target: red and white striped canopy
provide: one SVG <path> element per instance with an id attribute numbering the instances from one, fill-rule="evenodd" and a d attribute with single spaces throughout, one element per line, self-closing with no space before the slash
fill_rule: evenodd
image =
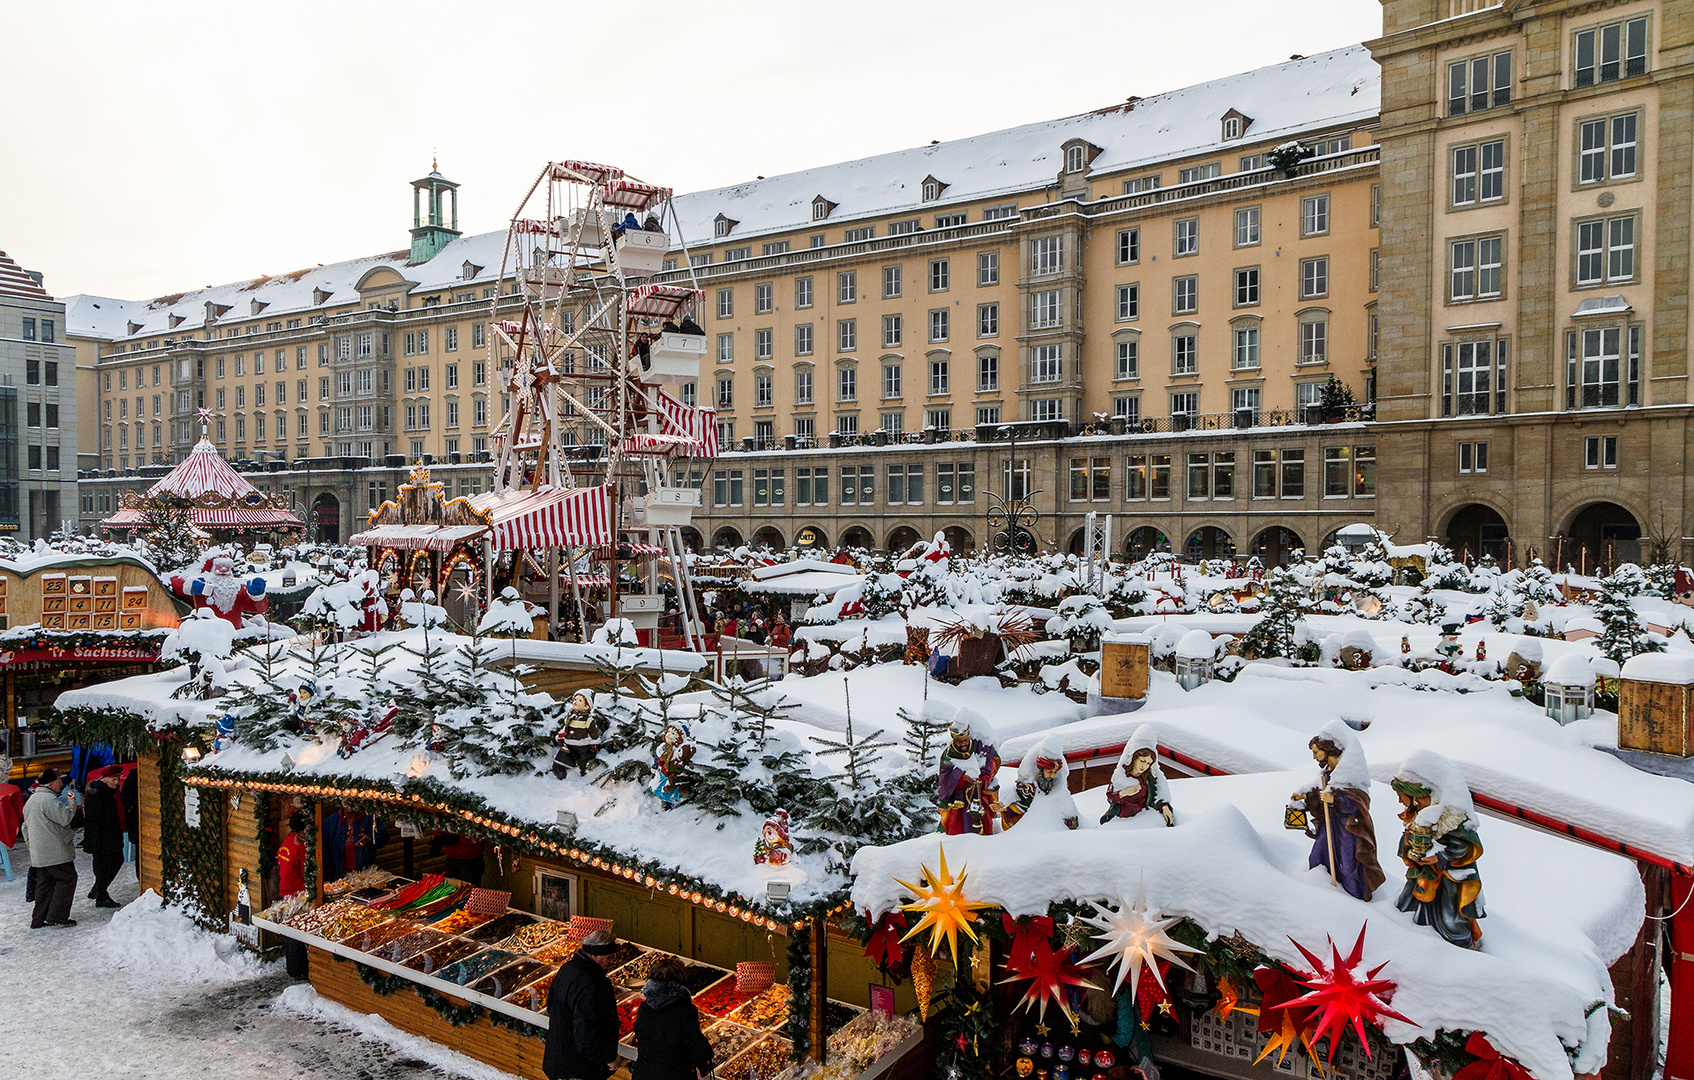
<path id="1" fill-rule="evenodd" d="M 661 389 L 655 389 L 653 403 L 660 416 L 660 435 L 680 438 L 679 452 L 687 456 L 713 458 L 717 456 L 716 414 L 714 409 L 689 406 Z"/>
<path id="2" fill-rule="evenodd" d="M 194 525 L 204 528 L 233 529 L 275 529 L 279 530 L 304 529 L 304 523 L 290 511 L 267 508 L 220 508 L 190 507 L 187 511 L 190 520 Z M 139 509 L 121 509 L 101 523 L 104 528 L 131 529 L 143 527 L 146 515 Z"/>
<path id="3" fill-rule="evenodd" d="M 470 497 L 473 508 L 490 514 L 492 543 L 495 550 L 535 549 L 605 545 L 612 542 L 612 516 L 608 490 L 602 486 L 581 489 L 545 488 L 531 492 L 505 491 Z"/>
<path id="4" fill-rule="evenodd" d="M 256 492 L 255 488 L 221 457 L 212 443 L 203 437 L 192 449 L 186 458 L 150 488 L 147 493 L 151 498 L 167 492 L 184 499 L 193 499 L 209 492 L 231 499 L 239 499 Z"/>

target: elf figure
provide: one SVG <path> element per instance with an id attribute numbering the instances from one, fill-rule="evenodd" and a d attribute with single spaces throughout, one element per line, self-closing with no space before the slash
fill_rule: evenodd
<path id="1" fill-rule="evenodd" d="M 1174 814 L 1169 798 L 1170 786 L 1157 761 L 1157 741 L 1151 725 L 1143 725 L 1134 732 L 1107 784 L 1108 809 L 1100 819 L 1102 826 L 1115 817 L 1130 818 L 1149 808 L 1161 814 L 1167 826 L 1174 826 Z"/>
<path id="2" fill-rule="evenodd" d="M 687 725 L 679 721 L 672 721 L 664 728 L 653 765 L 654 774 L 648 789 L 662 801 L 667 809 L 686 800 L 691 795 L 691 777 L 689 769 L 697 749 L 692 742 Z"/>
<path id="3" fill-rule="evenodd" d="M 292 724 L 298 733 L 308 733 L 312 726 L 309 720 L 309 714 L 312 703 L 319 692 L 314 680 L 308 680 L 301 683 L 289 696 Z"/>
<path id="4" fill-rule="evenodd" d="M 593 690 L 581 689 L 574 693 L 564 721 L 554 736 L 559 746 L 552 765 L 552 773 L 563 780 L 574 766 L 581 775 L 586 775 L 587 767 L 593 763 L 600 747 L 604 726 L 593 712 Z"/>
<path id="5" fill-rule="evenodd" d="M 763 826 L 760 837 L 755 843 L 753 854 L 754 865 L 766 865 L 776 868 L 787 866 L 793 858 L 793 847 L 790 837 L 789 814 L 783 809 L 777 809 L 767 819 Z"/>
<path id="6" fill-rule="evenodd" d="M 1403 808 L 1398 817 L 1406 825 L 1397 851 L 1407 867 L 1405 885 L 1395 904 L 1399 910 L 1413 914 L 1415 923 L 1431 927 L 1448 942 L 1464 948 L 1480 949 L 1482 936 L 1478 920 L 1485 915 L 1477 863 L 1482 852 L 1477 821 L 1468 787 L 1461 773 L 1450 761 L 1432 752 L 1421 750 L 1408 754 L 1391 783 Z"/>
<path id="7" fill-rule="evenodd" d="M 1486 660 L 1486 646 L 1485 641 L 1479 638 L 1476 650 L 1475 659 L 1480 662 Z"/>
<path id="8" fill-rule="evenodd" d="M 1306 833 L 1314 840 L 1308 867 L 1329 869 L 1333 882 L 1356 898 L 1367 901 L 1386 878 L 1377 860 L 1377 846 L 1370 811 L 1370 772 L 1353 728 L 1340 719 L 1327 722 L 1308 743 L 1319 768 L 1318 781 L 1294 792 L 1291 800 L 1305 805 L 1307 817 Z"/>
<path id="9" fill-rule="evenodd" d="M 950 724 L 950 741 L 939 757 L 937 800 L 940 810 L 939 831 L 951 836 L 966 833 L 991 834 L 994 830 L 994 814 L 999 809 L 997 772 L 1000 766 L 1000 759 L 982 721 L 962 709 Z M 973 720 L 977 729 L 983 729 L 980 735 L 973 728 Z"/>
<path id="10" fill-rule="evenodd" d="M 1410 655 L 1411 651 L 1411 647 L 1409 641 L 1409 636 L 1403 635 L 1402 638 L 1400 649 L 1402 655 Z"/>

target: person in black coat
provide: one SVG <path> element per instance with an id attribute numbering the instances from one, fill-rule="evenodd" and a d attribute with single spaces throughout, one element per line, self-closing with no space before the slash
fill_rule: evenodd
<path id="1" fill-rule="evenodd" d="M 125 775 L 119 790 L 119 800 L 125 812 L 125 827 L 131 846 L 136 852 L 137 866 L 139 861 L 139 822 L 137 769 L 129 769 Z"/>
<path id="2" fill-rule="evenodd" d="M 635 1015 L 634 1032 L 638 1056 L 630 1071 L 632 1080 L 694 1080 L 710 1071 L 713 1064 L 713 1050 L 700 1028 L 698 1012 L 683 981 L 685 970 L 679 959 L 667 958 L 653 965 L 643 991 L 643 1001 Z"/>
<path id="3" fill-rule="evenodd" d="M 578 953 L 560 968 L 549 988 L 547 1006 L 549 1022 L 542 1067 L 544 1075 L 551 1080 L 606 1080 L 616 1066 L 619 1029 L 614 991 L 606 972 L 618 942 L 608 931 L 598 930 L 588 935 Z"/>
<path id="4" fill-rule="evenodd" d="M 90 780 L 85 791 L 83 849 L 93 857 L 94 884 L 89 896 L 99 908 L 116 908 L 121 906 L 109 896 L 108 889 L 123 863 L 123 844 L 124 830 L 118 804 L 117 788 L 120 782 L 120 775 L 103 773 L 99 777 Z"/>

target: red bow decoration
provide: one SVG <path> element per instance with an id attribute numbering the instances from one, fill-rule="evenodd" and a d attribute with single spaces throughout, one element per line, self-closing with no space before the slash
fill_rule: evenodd
<path id="1" fill-rule="evenodd" d="M 1029 980 L 1030 984 L 1016 1007 L 1020 1010 L 1035 1005 L 1042 1020 L 1050 997 L 1069 1021 L 1075 1019 L 1065 995 L 1067 986 L 1100 989 L 1085 978 L 1081 970 L 1071 959 L 1072 951 L 1068 946 L 1055 951 L 1047 939 L 1031 935 L 1031 947 L 1026 951 L 1009 953 L 1005 966 L 1006 976 L 1000 984 Z"/>
<path id="2" fill-rule="evenodd" d="M 1479 1059 L 1458 1069 L 1453 1076 L 1453 1080 L 1531 1080 L 1531 1074 L 1518 1062 L 1499 1053 L 1481 1032 L 1473 1032 L 1465 1044 L 1465 1050 Z"/>
<path id="3" fill-rule="evenodd" d="M 1390 1017 L 1409 1024 L 1415 1023 L 1389 1006 L 1396 983 L 1376 977 L 1388 962 L 1360 974 L 1363 941 L 1366 927 L 1362 926 L 1356 942 L 1344 960 L 1331 939 L 1332 965 L 1326 968 L 1322 960 L 1297 942 L 1292 942 L 1317 972 L 1313 976 L 1300 975 L 1299 982 L 1310 990 L 1293 1003 L 1309 1006 L 1316 1015 L 1314 1040 L 1330 1034 L 1328 1060 L 1332 1060 L 1342 1035 L 1350 1024 L 1369 1058 L 1370 1048 L 1364 1024 L 1378 1025 L 1381 1017 Z"/>
<path id="4" fill-rule="evenodd" d="M 864 956 L 877 962 L 878 966 L 896 967 L 905 961 L 904 952 L 900 939 L 907 928 L 907 921 L 904 912 L 892 911 L 883 916 L 870 936 Z"/>
<path id="5" fill-rule="evenodd" d="M 1008 948 L 1008 956 L 1022 956 L 1034 950 L 1037 939 L 1044 943 L 1050 942 L 1056 927 L 1052 917 L 1043 915 L 1031 916 L 1024 920 L 1015 919 L 1008 914 L 1003 913 L 1002 918 L 1003 929 L 1012 939 Z"/>

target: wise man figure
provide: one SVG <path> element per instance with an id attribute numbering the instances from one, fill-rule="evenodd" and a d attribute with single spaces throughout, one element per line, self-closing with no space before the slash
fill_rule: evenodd
<path id="1" fill-rule="evenodd" d="M 1292 793 L 1292 802 L 1305 804 L 1308 836 L 1314 838 L 1308 866 L 1312 868 L 1322 867 L 1330 873 L 1333 882 L 1354 897 L 1367 901 L 1386 878 L 1378 862 L 1376 838 L 1370 812 L 1370 777 L 1368 765 L 1353 729 L 1340 719 L 1328 721 L 1308 743 L 1319 771 L 1315 782 Z"/>
<path id="2" fill-rule="evenodd" d="M 949 727 L 950 741 L 939 758 L 937 800 L 940 812 L 939 831 L 951 836 L 966 833 L 991 834 L 994 830 L 995 816 L 999 808 L 997 772 L 1000 767 L 1000 759 L 983 722 L 962 713 L 953 719 Z"/>
<path id="3" fill-rule="evenodd" d="M 1478 862 L 1482 853 L 1477 820 L 1466 781 L 1452 762 L 1433 752 L 1421 750 L 1407 756 L 1391 782 L 1402 808 L 1399 816 L 1405 827 L 1397 852 L 1407 867 L 1405 884 L 1395 906 L 1413 915 L 1416 924 L 1429 926 L 1450 943 L 1465 948 L 1480 949 L 1482 938 L 1479 920 L 1485 915 Z"/>

